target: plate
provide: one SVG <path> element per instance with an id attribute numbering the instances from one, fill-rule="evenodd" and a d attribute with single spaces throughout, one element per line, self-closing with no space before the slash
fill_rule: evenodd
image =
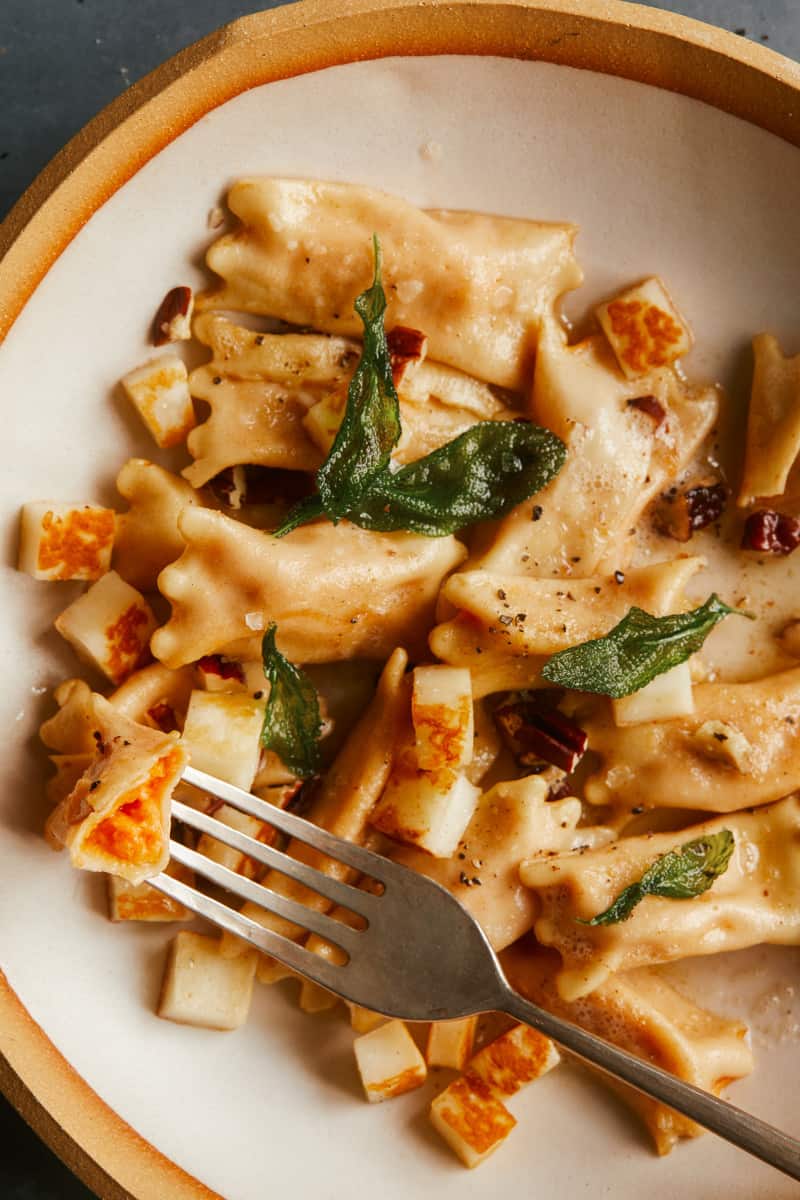
<path id="1" fill-rule="evenodd" d="M 569 306 L 576 317 L 602 294 L 652 271 L 665 276 L 698 335 L 689 373 L 723 380 L 739 401 L 745 351 L 752 332 L 770 327 L 797 353 L 797 281 L 800 276 L 800 71 L 771 52 L 695 23 L 621 3 L 430 3 L 321 0 L 245 19 L 186 52 L 123 96 L 62 152 L 8 218 L 0 239 L 7 252 L 0 282 L 0 389 L 15 429 L 0 482 L 6 548 L 0 651 L 3 668 L 2 721 L 8 737 L 0 811 L 1 1038 L 4 1088 L 71 1165 L 104 1197 L 260 1199 L 267 1190 L 326 1200 L 351 1189 L 393 1200 L 413 1194 L 488 1199 L 524 1185 L 541 1195 L 694 1196 L 701 1176 L 704 1200 L 793 1196 L 793 1185 L 710 1137 L 679 1147 L 665 1163 L 654 1158 L 644 1136 L 603 1088 L 573 1067 L 558 1071 L 524 1094 L 515 1108 L 521 1128 L 491 1163 L 467 1175 L 429 1131 L 421 1092 L 374 1110 L 363 1103 L 352 1067 L 349 1031 L 339 1017 L 300 1014 L 285 987 L 257 989 L 249 1025 L 233 1035 L 172 1026 L 153 1016 L 166 940 L 164 929 L 115 928 L 105 918 L 101 881 L 75 873 L 42 842 L 44 762 L 34 734 L 50 702 L 43 691 L 76 670 L 69 651 L 49 629 L 52 619 L 73 597 L 72 585 L 47 588 L 13 571 L 18 505 L 30 497 L 114 500 L 113 478 L 123 457 L 152 450 L 114 390 L 118 377 L 150 352 L 145 338 L 155 302 L 176 282 L 200 285 L 208 215 L 237 175 L 252 173 L 329 177 L 382 187 L 419 203 L 577 222 L 586 284 Z M 794 1099 L 800 1055 L 791 1016 L 759 1032 L 757 1073 L 733 1090 L 736 1102 L 800 1135 Z M 741 1014 L 781 976 L 786 1004 L 800 985 L 795 955 L 759 950 L 686 982 L 723 1011 Z"/>

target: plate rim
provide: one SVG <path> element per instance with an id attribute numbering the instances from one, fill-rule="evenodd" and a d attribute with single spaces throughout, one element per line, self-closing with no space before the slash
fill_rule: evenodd
<path id="1" fill-rule="evenodd" d="M 662 87 L 711 104 L 800 146 L 800 65 L 745 38 L 689 18 L 621 0 L 304 0 L 238 19 L 183 50 L 127 90 L 86 125 L 40 173 L 0 225 L 0 344 L 42 279 L 93 213 L 151 158 L 208 112 L 252 87 L 349 62 L 393 56 L 462 54 L 535 60 L 588 69 Z M 111 1109 L 69 1063 L 32 1018 L 0 969 L 0 1090 L 48 1146 L 103 1200 L 224 1200 L 165 1156 Z"/>

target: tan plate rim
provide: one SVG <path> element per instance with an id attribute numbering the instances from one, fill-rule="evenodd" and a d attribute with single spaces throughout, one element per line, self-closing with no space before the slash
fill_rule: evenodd
<path id="1" fill-rule="evenodd" d="M 0 343 L 44 275 L 92 214 L 155 154 L 212 109 L 251 87 L 334 65 L 392 55 L 469 54 L 543 60 L 632 79 L 685 94 L 741 117 L 800 146 L 800 66 L 751 41 L 683 17 L 619 0 L 303 0 L 299 3 L 240 19 L 186 49 L 130 88 L 79 132 L 34 181 L 0 227 Z M 0 1088 L 29 1123 L 74 1172 L 104 1200 L 214 1200 L 215 1194 L 166 1158 L 109 1108 L 60 1054 L 21 1003 L 0 970 Z"/>

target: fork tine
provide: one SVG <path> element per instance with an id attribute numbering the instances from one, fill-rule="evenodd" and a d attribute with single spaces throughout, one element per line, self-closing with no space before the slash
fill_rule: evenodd
<path id="1" fill-rule="evenodd" d="M 247 942 L 259 951 L 276 959 L 286 966 L 311 979 L 323 987 L 338 994 L 346 994 L 343 967 L 308 951 L 304 947 L 261 926 L 219 901 L 198 891 L 179 880 L 162 873 L 148 880 L 148 884 L 176 900 L 195 913 Z"/>
<path id="2" fill-rule="evenodd" d="M 172 802 L 172 816 L 265 865 L 293 878 L 332 902 L 347 908 L 361 916 L 368 917 L 370 905 L 375 900 L 369 893 L 329 876 L 290 856 L 229 827 L 211 816 L 177 801 Z M 276 807 L 265 802 L 260 802 L 270 811 L 266 819 L 270 821 L 272 812 L 281 813 Z M 250 812 L 260 819 L 261 813 Z"/>
<path id="3" fill-rule="evenodd" d="M 384 881 L 390 864 L 380 856 L 350 842 L 345 841 L 296 815 L 276 807 L 233 785 L 192 767 L 185 767 L 182 778 L 185 782 L 218 797 L 236 808 L 270 824 L 292 837 L 301 841 L 327 856 L 336 859 L 361 873 Z M 179 806 L 174 801 L 173 811 Z"/>
<path id="4" fill-rule="evenodd" d="M 196 872 L 244 900 L 249 900 L 260 907 L 312 932 L 350 953 L 356 948 L 359 931 L 296 901 L 279 895 L 268 888 L 246 878 L 192 849 L 172 840 L 170 846 L 172 858 L 191 868 Z"/>

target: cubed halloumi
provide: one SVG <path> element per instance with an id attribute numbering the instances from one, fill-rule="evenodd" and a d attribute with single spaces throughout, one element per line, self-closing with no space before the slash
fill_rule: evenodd
<path id="1" fill-rule="evenodd" d="M 354 1046 L 358 1069 L 368 1100 L 373 1103 L 392 1098 L 421 1086 L 427 1077 L 427 1068 L 423 1057 L 405 1025 L 400 1020 L 392 1020 L 355 1039 Z"/>
<path id="2" fill-rule="evenodd" d="M 255 777 L 260 755 L 260 739 L 265 707 L 263 700 L 258 701 L 246 694 L 209 693 L 195 689 L 191 695 L 183 732 L 183 741 L 189 751 L 193 766 L 248 791 Z"/>
<path id="3" fill-rule="evenodd" d="M 142 594 L 121 579 L 115 571 L 109 571 L 59 615 L 55 622 L 56 629 L 73 647 L 81 658 L 100 670 L 115 684 L 119 684 L 135 669 L 147 662 L 149 640 L 157 625 L 156 618 Z"/>
<path id="4" fill-rule="evenodd" d="M 416 753 L 418 765 L 425 770 L 434 770 L 445 767 L 455 768 L 468 765 L 473 755 L 474 727 L 471 677 L 468 668 L 439 665 L 417 667 L 413 672 L 412 717 L 416 740 Z"/>
<path id="5" fill-rule="evenodd" d="M 631 379 L 640 377 L 660 368 L 669 366 L 689 352 L 692 344 L 691 332 L 659 278 L 651 277 L 596 308 L 597 317 L 624 374 Z"/>
<path id="6" fill-rule="evenodd" d="M 686 661 L 654 678 L 649 684 L 632 694 L 612 701 L 613 716 L 616 726 L 627 726 L 654 721 L 660 721 L 693 714 L 694 710 L 693 685 L 690 662 Z"/>
<path id="7" fill-rule="evenodd" d="M 516 1125 L 515 1119 L 496 1095 L 481 1079 L 464 1076 L 455 1080 L 432 1102 L 429 1113 L 432 1124 L 468 1168 L 474 1168 L 487 1158 L 505 1140 Z"/>
<path id="8" fill-rule="evenodd" d="M 257 952 L 250 951 L 234 959 L 227 959 L 220 956 L 218 939 L 188 931 L 180 931 L 171 944 L 158 1009 L 158 1016 L 179 1023 L 221 1030 L 232 1030 L 241 1026 L 247 1018 L 253 990 Z"/>
<path id="9" fill-rule="evenodd" d="M 477 1016 L 472 1016 L 456 1020 L 432 1022 L 429 1031 L 425 1055 L 428 1066 L 437 1066 L 459 1070 L 463 1070 L 472 1053 L 477 1025 Z"/>
<path id="10" fill-rule="evenodd" d="M 195 414 L 189 390 L 187 369 L 182 360 L 174 355 L 165 355 L 145 363 L 126 375 L 120 383 L 159 447 L 166 448 L 182 443 L 196 423 Z"/>
<path id="11" fill-rule="evenodd" d="M 98 579 L 109 570 L 115 535 L 116 515 L 113 510 L 97 506 L 35 500 L 24 505 L 21 511 L 18 568 L 37 579 L 50 581 Z"/>
<path id="12" fill-rule="evenodd" d="M 449 858 L 455 851 L 474 813 L 480 794 L 480 789 L 459 772 L 445 767 L 437 771 L 418 770 L 407 758 L 398 762 L 370 818 L 372 826 L 393 839 L 418 847 L 437 858 Z"/>
<path id="13" fill-rule="evenodd" d="M 471 1079 L 477 1078 L 501 1096 L 511 1096 L 527 1084 L 543 1076 L 560 1062 L 559 1051 L 551 1040 L 527 1025 L 517 1024 L 484 1047 L 467 1063 L 466 1076 Z"/>

